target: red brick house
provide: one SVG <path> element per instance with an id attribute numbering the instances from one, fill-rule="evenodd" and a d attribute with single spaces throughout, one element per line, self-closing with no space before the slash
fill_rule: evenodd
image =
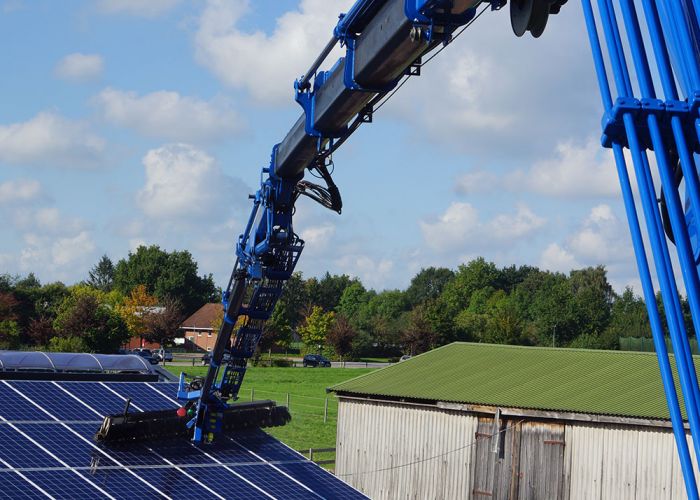
<path id="1" fill-rule="evenodd" d="M 203 306 L 184 321 L 179 329 L 184 333 L 185 345 L 188 350 L 195 350 L 212 351 L 215 344 L 218 332 L 214 332 L 211 325 L 222 312 L 223 308 L 222 303 L 208 303 Z"/>

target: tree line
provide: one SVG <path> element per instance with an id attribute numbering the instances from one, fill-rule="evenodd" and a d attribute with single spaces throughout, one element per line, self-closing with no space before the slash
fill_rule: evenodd
<path id="1" fill-rule="evenodd" d="M 618 349 L 620 337 L 651 337 L 645 302 L 628 288 L 618 295 L 608 281 L 606 269 L 602 266 L 572 270 L 569 274 L 551 272 L 530 266 L 497 266 L 481 257 L 453 269 L 434 267 L 423 269 L 413 277 L 407 289 L 377 292 L 366 288 L 357 278 L 327 274 L 321 278 L 304 279 L 298 272 L 290 280 L 265 330 L 263 343 L 265 349 L 279 340 L 286 346 L 291 332 L 297 331 L 308 352 L 319 352 L 344 358 L 413 355 L 456 341 L 601 349 Z M 682 300 L 684 314 L 689 314 L 687 301 Z"/>
<path id="2" fill-rule="evenodd" d="M 430 267 L 417 272 L 405 290 L 386 290 L 379 292 L 366 288 L 359 279 L 326 273 L 323 277 L 306 279 L 296 272 L 287 283 L 270 319 L 266 324 L 260 346 L 263 352 L 275 346 L 288 347 L 298 335 L 308 352 L 320 352 L 343 359 L 420 353 L 454 341 L 461 341 L 546 346 L 618 349 L 618 337 L 651 337 L 644 301 L 627 288 L 621 295 L 614 292 L 603 266 L 572 270 L 569 274 L 549 272 L 532 266 L 498 266 L 480 257 L 453 269 Z M 0 274 L 0 349 L 33 348 L 73 351 L 113 352 L 134 336 L 153 342 L 171 343 L 184 319 L 206 303 L 221 300 L 211 275 L 199 276 L 197 265 L 188 251 L 167 252 L 156 246 L 143 246 L 115 264 L 104 255 L 80 284 L 67 286 L 60 282 L 42 284 L 31 274 L 23 278 Z M 689 316 L 687 301 L 682 300 L 683 312 Z"/>
<path id="3" fill-rule="evenodd" d="M 217 299 L 219 294 L 211 275 L 198 276 L 198 267 L 188 251 L 167 252 L 156 246 L 142 246 L 115 264 L 105 254 L 90 271 L 83 282 L 70 286 L 58 282 L 43 284 L 31 273 L 25 277 L 0 275 L 0 349 L 38 349 L 58 351 L 114 353 L 134 336 L 152 342 L 169 343 L 175 337 L 184 318 L 206 303 Z"/>

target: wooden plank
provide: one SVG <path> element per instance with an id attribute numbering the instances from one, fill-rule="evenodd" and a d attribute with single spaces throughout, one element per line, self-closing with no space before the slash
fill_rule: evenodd
<path id="1" fill-rule="evenodd" d="M 489 418 L 479 418 L 477 428 L 475 435 L 476 445 L 474 447 L 476 451 L 474 458 L 474 471 L 472 487 L 472 493 L 475 497 L 493 494 L 493 472 L 494 466 L 493 455 L 490 451 L 492 442 L 491 441 L 493 419 Z"/>
<path id="2" fill-rule="evenodd" d="M 520 425 L 514 422 L 502 418 L 502 427 L 503 431 L 500 435 L 500 440 L 499 453 L 495 454 L 494 458 L 496 462 L 494 476 L 494 486 L 493 490 L 494 498 L 506 500 L 512 498 L 517 489 L 517 485 L 519 477 L 517 468 L 520 445 Z"/>
<path id="3" fill-rule="evenodd" d="M 562 485 L 564 481 L 564 446 L 559 443 L 564 441 L 564 425 L 536 422 L 523 423 L 521 436 L 520 465 L 520 480 L 518 496 L 518 500 L 535 500 L 544 498 L 555 500 L 562 498 Z"/>

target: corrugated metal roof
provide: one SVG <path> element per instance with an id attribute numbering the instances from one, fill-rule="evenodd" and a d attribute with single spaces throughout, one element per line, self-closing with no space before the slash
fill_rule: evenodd
<path id="1" fill-rule="evenodd" d="M 453 343 L 405 361 L 334 386 L 329 389 L 335 392 L 418 400 L 440 401 L 495 406 L 661 419 L 669 417 L 655 353 L 545 348 L 465 343 Z M 671 356 L 672 365 L 675 375 L 675 362 Z"/>

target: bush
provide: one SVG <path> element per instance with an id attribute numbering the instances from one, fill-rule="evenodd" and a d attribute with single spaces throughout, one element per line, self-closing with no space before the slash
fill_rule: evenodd
<path id="1" fill-rule="evenodd" d="M 71 336 L 66 337 L 54 337 L 49 340 L 48 351 L 59 352 L 86 352 L 87 350 L 85 343 L 79 337 Z"/>
<path id="2" fill-rule="evenodd" d="M 272 366 L 275 367 L 293 367 L 293 363 L 290 359 L 273 358 L 272 361 Z"/>
<path id="3" fill-rule="evenodd" d="M 389 359 L 388 357 L 388 362 L 391 363 L 397 363 L 401 360 L 400 359 L 399 357 L 390 357 Z"/>

